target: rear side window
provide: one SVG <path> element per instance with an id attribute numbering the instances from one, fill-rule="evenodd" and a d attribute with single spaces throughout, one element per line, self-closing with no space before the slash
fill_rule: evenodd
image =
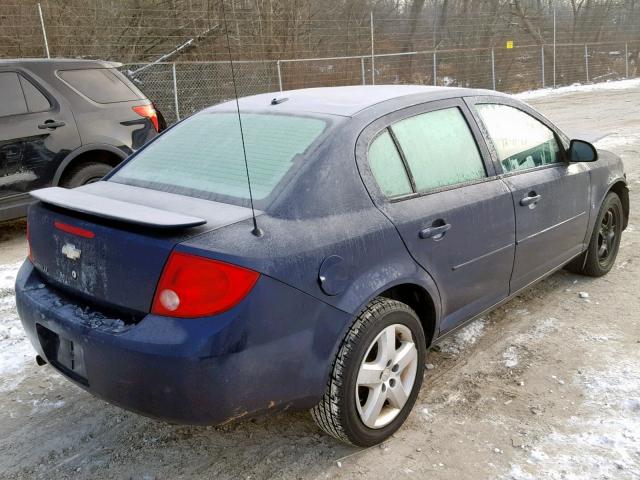
<path id="1" fill-rule="evenodd" d="M 246 172 L 237 113 L 214 112 L 197 115 L 180 123 L 162 135 L 141 151 L 112 177 L 111 181 L 242 205 L 247 205 L 249 196 Z M 253 196 L 256 201 L 268 197 L 292 168 L 304 161 L 304 154 L 325 130 L 327 123 L 324 119 L 306 117 L 263 114 L 242 114 L 242 122 Z"/>
<path id="2" fill-rule="evenodd" d="M 14 72 L 0 72 L 0 116 L 5 116 L 28 113 L 28 111 L 25 99 L 22 90 L 18 74 Z"/>
<path id="3" fill-rule="evenodd" d="M 510 172 L 520 170 L 525 170 L 561 161 L 560 149 L 553 131 L 536 119 L 519 109 L 505 105 L 495 104 L 477 104 L 476 108 L 486 128 L 496 150 L 504 172 Z"/>
<path id="4" fill-rule="evenodd" d="M 99 69 L 69 70 L 58 72 L 59 77 L 65 82 L 85 96 L 98 103 L 110 103 L 140 100 L 139 96 L 126 85 L 112 69 L 104 68 Z"/>
<path id="5" fill-rule="evenodd" d="M 377 182 L 384 194 L 388 197 L 395 197 L 412 193 L 412 188 L 401 158 L 388 130 L 384 130 L 372 143 L 369 148 L 368 159 L 373 174 Z"/>
<path id="6" fill-rule="evenodd" d="M 35 87 L 31 82 L 22 76 L 19 76 L 20 81 L 29 112 L 33 113 L 46 111 L 50 109 L 51 105 L 48 99 L 44 96 L 42 92 Z"/>
<path id="7" fill-rule="evenodd" d="M 398 122 L 391 127 L 398 141 L 414 179 L 417 191 L 422 192 L 476 180 L 486 176 L 483 161 L 471 132 L 460 110 L 454 107 L 421 114 Z"/>

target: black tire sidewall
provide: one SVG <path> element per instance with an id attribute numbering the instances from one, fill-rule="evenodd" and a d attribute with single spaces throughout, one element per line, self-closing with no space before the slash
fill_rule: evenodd
<path id="1" fill-rule="evenodd" d="M 75 188 L 86 184 L 92 180 L 98 180 L 103 177 L 111 171 L 112 167 L 103 163 L 89 163 L 91 164 L 84 165 L 74 170 L 64 182 L 64 186 L 68 188 Z"/>
<path id="2" fill-rule="evenodd" d="M 622 227 L 624 220 L 624 216 L 622 204 L 617 194 L 611 192 L 606 197 L 602 205 L 595 223 L 589 246 L 589 254 L 587 260 L 586 270 L 590 271 L 592 274 L 603 275 L 609 272 L 613 266 L 617 257 L 621 240 Z M 610 255 L 606 265 L 604 266 L 601 265 L 598 257 L 598 236 L 601 223 L 605 214 L 612 207 L 616 212 L 616 226 L 614 251 Z"/>
<path id="3" fill-rule="evenodd" d="M 420 390 L 423 378 L 426 353 L 426 342 L 422 326 L 417 316 L 409 310 L 401 309 L 395 309 L 384 312 L 373 323 L 369 324 L 349 358 L 343 385 L 341 412 L 342 414 L 341 422 L 344 426 L 351 442 L 356 445 L 365 447 L 377 444 L 383 441 L 401 427 L 412 409 Z M 400 324 L 406 326 L 411 332 L 418 354 L 418 362 L 415 382 L 406 404 L 396 418 L 388 425 L 379 429 L 371 429 L 362 422 L 356 407 L 356 381 L 361 363 L 369 347 L 377 335 L 385 328 L 393 324 Z"/>

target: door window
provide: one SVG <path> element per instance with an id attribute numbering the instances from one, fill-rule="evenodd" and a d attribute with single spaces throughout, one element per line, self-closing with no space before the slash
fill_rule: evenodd
<path id="1" fill-rule="evenodd" d="M 413 192 L 408 176 L 398 151 L 388 130 L 384 130 L 372 143 L 369 149 L 368 159 L 373 174 L 377 182 L 384 194 L 388 197 L 395 197 L 408 194 Z"/>
<path id="2" fill-rule="evenodd" d="M 493 104 L 477 104 L 476 108 L 485 126 L 497 152 L 499 160 L 505 173 L 520 170 L 524 170 L 555 163 L 561 161 L 560 149 L 553 131 L 536 119 L 519 109 L 505 105 Z"/>
<path id="3" fill-rule="evenodd" d="M 29 112 L 33 113 L 46 111 L 51 108 L 50 102 L 48 100 L 29 80 L 20 75 L 19 78 L 27 105 Z"/>
<path id="4" fill-rule="evenodd" d="M 461 112 L 457 107 L 453 107 L 422 114 L 399 121 L 391 127 L 398 141 L 414 179 L 417 191 L 421 192 L 480 179 L 487 176 L 480 153 L 470 130 Z"/>
<path id="5" fill-rule="evenodd" d="M 0 116 L 6 116 L 27 113 L 28 111 L 27 107 L 18 76 L 15 72 L 0 72 Z"/>

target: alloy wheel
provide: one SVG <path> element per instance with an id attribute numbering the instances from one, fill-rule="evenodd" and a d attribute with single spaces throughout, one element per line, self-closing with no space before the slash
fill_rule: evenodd
<path id="1" fill-rule="evenodd" d="M 617 219 L 616 211 L 612 208 L 610 208 L 604 213 L 598 233 L 598 259 L 601 265 L 606 263 L 608 261 L 609 257 L 614 251 L 616 239 Z"/>
<path id="2" fill-rule="evenodd" d="M 408 399 L 415 383 L 417 370 L 418 354 L 411 332 L 406 326 L 399 324 L 392 324 L 381 331 L 368 348 L 360 367 L 356 382 L 356 407 L 362 421 L 367 427 L 375 429 L 384 427 L 393 421 L 401 411 Z"/>

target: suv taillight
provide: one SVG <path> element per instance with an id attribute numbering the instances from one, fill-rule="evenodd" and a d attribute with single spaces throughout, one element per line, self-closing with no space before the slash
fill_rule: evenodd
<path id="1" fill-rule="evenodd" d="M 28 258 L 33 264 L 34 259 L 30 241 L 29 226 L 29 224 L 27 220 L 26 229 L 26 233 Z"/>
<path id="2" fill-rule="evenodd" d="M 259 273 L 240 267 L 219 261 L 180 252 L 172 252 L 165 266 L 155 292 L 151 313 L 160 315 L 184 318 L 194 318 L 208 316 L 220 313 L 230 309 L 238 304 L 251 290 L 259 277 Z"/>
<path id="3" fill-rule="evenodd" d="M 153 105 L 147 105 L 137 106 L 131 107 L 135 112 L 142 117 L 149 119 L 153 125 L 157 133 L 159 130 L 159 125 L 157 113 Z"/>

